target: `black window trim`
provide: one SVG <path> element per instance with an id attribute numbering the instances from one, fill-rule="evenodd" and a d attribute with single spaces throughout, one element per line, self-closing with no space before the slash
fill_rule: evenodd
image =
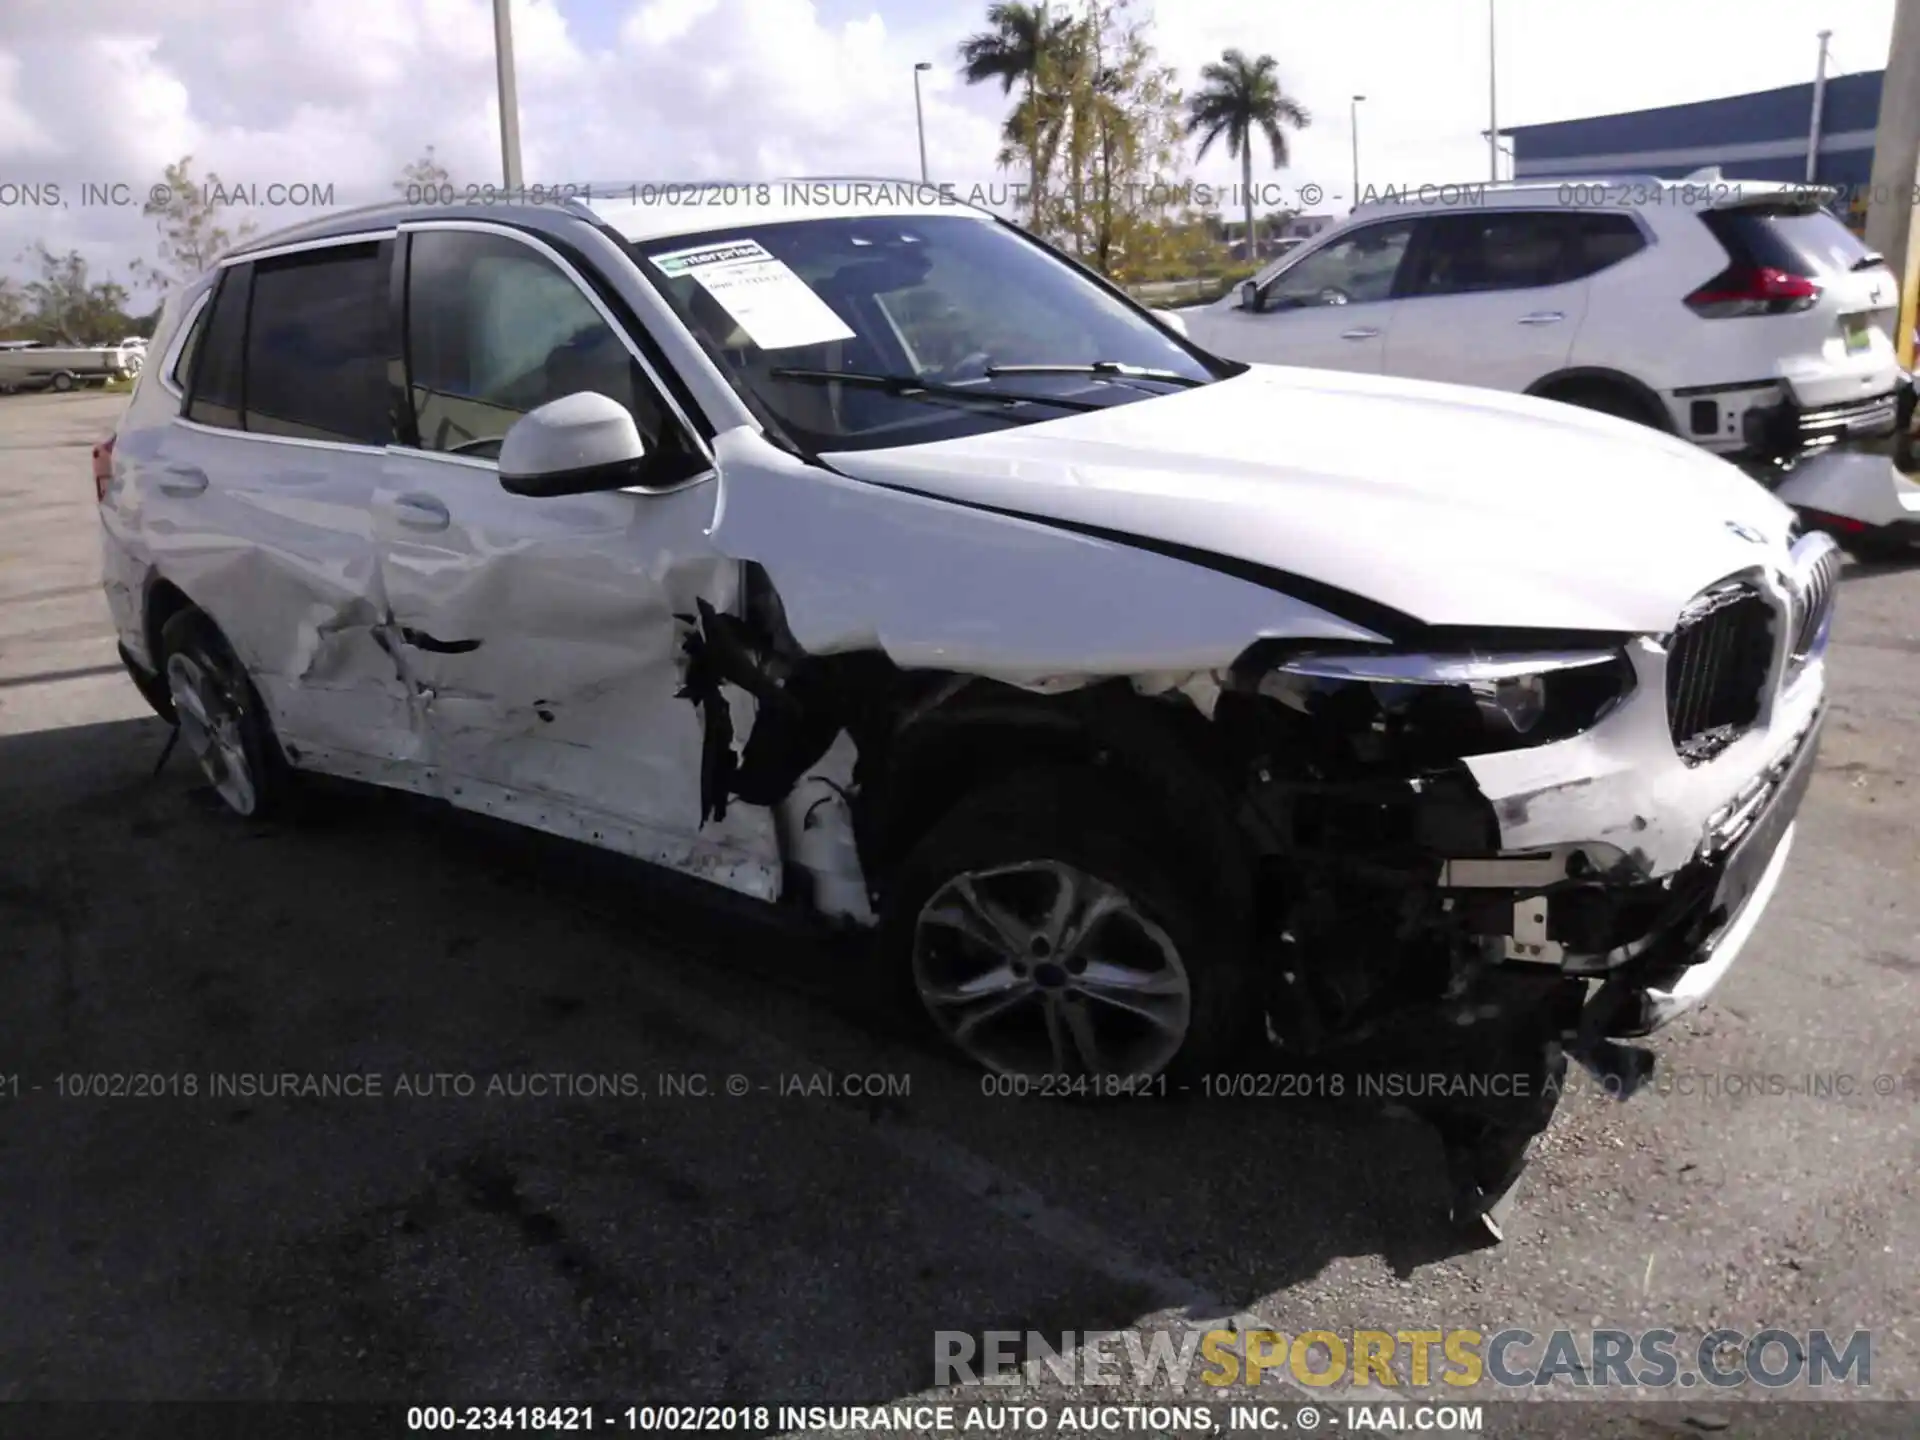
<path id="1" fill-rule="evenodd" d="M 593 307 L 642 370 L 669 415 L 706 466 L 686 479 L 658 487 L 643 487 L 647 495 L 665 495 L 717 478 L 717 462 L 705 433 L 690 420 L 673 386 L 666 384 L 642 345 L 569 255 L 546 236 L 524 228 L 499 222 L 463 219 L 402 221 L 398 228 L 410 258 L 412 235 L 435 232 L 465 232 L 497 235 L 522 244 L 555 265 Z M 457 463 L 472 468 L 497 470 L 497 460 L 425 449 L 416 446 L 404 447 L 408 455 Z M 404 430 L 417 430 L 417 421 L 413 416 L 410 389 L 406 398 Z M 410 367 L 404 324 L 401 334 L 402 368 Z"/>
<path id="2" fill-rule="evenodd" d="M 224 287 L 234 282 L 247 284 L 247 311 L 242 330 L 241 392 L 239 409 L 243 423 L 246 413 L 247 367 L 245 357 L 245 339 L 251 328 L 253 262 L 323 249 L 381 243 L 397 239 L 397 228 L 355 232 L 225 256 L 218 263 L 219 280 L 208 291 L 210 306 Z M 187 412 L 195 396 L 192 388 L 184 396 L 175 423 L 209 435 L 236 436 L 250 441 L 379 456 L 385 453 L 389 445 L 269 434 L 238 427 L 216 426 L 192 419 Z M 196 364 L 196 377 L 204 371 Z"/>

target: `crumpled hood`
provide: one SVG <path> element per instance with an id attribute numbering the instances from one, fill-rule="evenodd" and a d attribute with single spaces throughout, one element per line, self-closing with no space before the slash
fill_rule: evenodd
<path id="1" fill-rule="evenodd" d="M 997 432 L 915 446 L 830 454 L 826 461 L 850 476 L 966 502 L 1183 545 L 1301 576 L 1394 608 L 1428 624 L 1662 633 L 1699 590 L 1734 571 L 1785 558 L 1791 512 L 1735 467 L 1673 436 L 1557 403 L 1467 387 L 1256 365 L 1243 375 L 1192 390 Z"/>

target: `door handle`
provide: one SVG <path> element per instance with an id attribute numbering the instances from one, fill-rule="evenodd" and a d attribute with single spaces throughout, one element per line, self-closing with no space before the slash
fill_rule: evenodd
<path id="1" fill-rule="evenodd" d="M 1363 340 L 1377 337 L 1382 332 L 1376 327 L 1358 327 L 1340 333 L 1340 338 L 1347 340 Z"/>
<path id="2" fill-rule="evenodd" d="M 1530 313 L 1521 317 L 1517 323 L 1524 325 L 1545 325 L 1559 322 L 1566 318 L 1564 312 L 1554 311 L 1541 311 Z"/>
<path id="3" fill-rule="evenodd" d="M 183 498 L 199 495 L 207 489 L 209 482 L 206 473 L 197 467 L 187 466 L 164 466 L 156 487 L 165 495 Z"/>
<path id="4" fill-rule="evenodd" d="M 436 531 L 448 528 L 451 521 L 450 512 L 444 503 L 432 494 L 413 493 L 400 496 L 392 504 L 397 523 L 406 528 L 422 531 Z"/>

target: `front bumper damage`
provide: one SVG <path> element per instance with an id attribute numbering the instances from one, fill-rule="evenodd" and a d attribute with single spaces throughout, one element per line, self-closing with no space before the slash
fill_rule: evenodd
<path id="1" fill-rule="evenodd" d="M 1442 875 L 1443 902 L 1480 912 L 1485 933 L 1501 934 L 1508 963 L 1555 969 L 1598 985 L 1586 1003 L 1583 1035 L 1618 1039 L 1645 1036 L 1699 1004 L 1724 976 L 1745 945 L 1777 885 L 1818 747 L 1824 716 L 1822 662 L 1812 658 L 1772 700 L 1761 722 L 1711 762 L 1689 766 L 1674 752 L 1666 727 L 1658 655 L 1637 657 L 1648 679 L 1620 712 L 1590 734 L 1540 751 L 1519 751 L 1466 762 L 1500 826 L 1502 855 L 1494 859 L 1448 861 Z"/>
<path id="2" fill-rule="evenodd" d="M 1681 722 L 1695 669 L 1679 637 L 1641 637 L 1624 646 L 1634 683 L 1591 728 L 1557 742 L 1466 757 L 1452 764 L 1339 776 L 1275 764 L 1249 796 L 1270 849 L 1270 892 L 1288 892 L 1267 921 L 1278 959 L 1267 1010 L 1280 1050 L 1355 1074 L 1349 1093 L 1368 1094 L 1360 1076 L 1423 1074 L 1439 1081 L 1406 1106 L 1439 1129 L 1455 1179 L 1455 1214 L 1495 1231 L 1532 1140 L 1552 1118 L 1569 1062 L 1580 1064 L 1623 1100 L 1653 1072 L 1653 1052 L 1632 1044 L 1704 1002 L 1746 949 L 1783 876 L 1825 723 L 1824 661 L 1836 560 L 1831 540 L 1817 534 L 1800 540 L 1782 568 L 1759 564 L 1741 582 L 1771 612 L 1765 649 L 1750 659 L 1757 706 L 1743 724 L 1701 748 Z"/>

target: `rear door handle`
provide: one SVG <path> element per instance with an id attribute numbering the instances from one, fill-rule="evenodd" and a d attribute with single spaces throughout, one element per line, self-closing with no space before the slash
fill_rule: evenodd
<path id="1" fill-rule="evenodd" d="M 187 466 L 169 466 L 163 468 L 156 486 L 165 495 L 183 498 L 196 496 L 207 490 L 209 482 L 206 473 L 197 467 Z"/>
<path id="2" fill-rule="evenodd" d="M 447 506 L 435 496 L 423 493 L 412 493 L 400 496 L 392 504 L 397 523 L 406 528 L 422 531 L 435 531 L 448 529 L 451 519 Z"/>
<path id="3" fill-rule="evenodd" d="M 1524 325 L 1544 325 L 1560 322 L 1566 318 L 1564 312 L 1554 311 L 1531 312 L 1521 317 L 1517 323 Z"/>
<path id="4" fill-rule="evenodd" d="M 1340 338 L 1347 340 L 1360 340 L 1374 338 L 1380 335 L 1381 331 L 1376 327 L 1359 327 L 1342 332 Z"/>

